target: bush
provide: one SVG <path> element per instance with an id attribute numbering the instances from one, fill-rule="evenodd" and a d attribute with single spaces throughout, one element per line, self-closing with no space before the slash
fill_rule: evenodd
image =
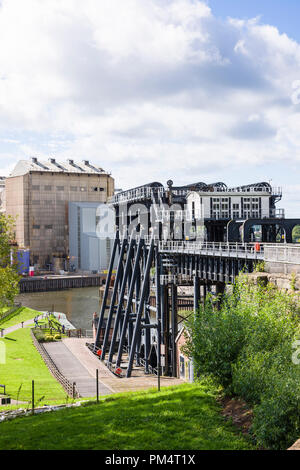
<path id="1" fill-rule="evenodd" d="M 195 370 L 199 376 L 208 375 L 215 377 L 228 393 L 238 395 L 254 406 L 254 415 L 253 432 L 259 444 L 265 447 L 276 448 L 286 448 L 300 437 L 299 421 L 300 377 L 300 366 L 296 366 L 292 363 L 293 343 L 299 333 L 299 309 L 298 300 L 295 295 L 282 292 L 271 286 L 253 285 L 241 274 L 231 295 L 227 295 L 219 312 L 214 308 L 212 300 L 208 298 L 207 302 L 187 324 L 190 335 L 185 352 L 194 358 Z"/>
<path id="2" fill-rule="evenodd" d="M 278 375 L 273 378 L 273 389 L 271 393 L 270 389 L 262 398 L 260 403 L 254 409 L 254 419 L 252 429 L 258 443 L 263 446 L 273 449 L 286 449 L 298 439 L 300 435 L 300 380 L 299 367 L 294 366 L 284 378 Z"/>

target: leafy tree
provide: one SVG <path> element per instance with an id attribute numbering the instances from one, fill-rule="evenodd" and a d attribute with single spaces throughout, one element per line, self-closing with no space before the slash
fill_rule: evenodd
<path id="1" fill-rule="evenodd" d="M 300 243 L 300 227 L 298 224 L 293 230 L 292 235 L 293 239 L 293 243 Z"/>
<path id="2" fill-rule="evenodd" d="M 15 252 L 11 243 L 14 237 L 14 221 L 12 217 L 0 214 L 0 310 L 4 307 L 12 305 L 16 296 L 19 292 L 19 277 L 17 271 L 17 264 Z"/>

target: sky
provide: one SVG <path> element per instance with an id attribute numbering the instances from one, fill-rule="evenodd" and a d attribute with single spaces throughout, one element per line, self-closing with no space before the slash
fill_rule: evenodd
<path id="1" fill-rule="evenodd" d="M 82 160 L 87 159 L 112 173 L 116 181 L 116 187 L 125 189 L 154 181 L 165 183 L 171 178 L 177 186 L 202 181 L 209 183 L 223 181 L 230 186 L 266 181 L 283 189 L 284 196 L 278 207 L 285 207 L 287 217 L 300 217 L 300 186 L 299 175 L 300 153 L 300 33 L 297 23 L 300 13 L 300 0 L 142 0 L 42 0 L 1 0 L 0 5 L 0 174 L 8 175 L 18 160 L 32 157 Z"/>

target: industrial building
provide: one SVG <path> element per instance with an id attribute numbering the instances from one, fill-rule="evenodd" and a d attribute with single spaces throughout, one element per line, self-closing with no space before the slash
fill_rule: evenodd
<path id="1" fill-rule="evenodd" d="M 77 271 L 100 272 L 108 269 L 115 232 L 115 221 L 114 212 L 108 208 L 107 204 L 88 202 L 71 202 L 69 205 L 69 245 L 70 271 Z"/>
<path id="2" fill-rule="evenodd" d="M 114 193 L 114 180 L 111 175 L 98 166 L 93 165 L 87 160 L 78 163 L 70 159 L 65 162 L 59 162 L 52 158 L 47 161 L 42 161 L 37 158 L 19 161 L 11 174 L 6 180 L 6 213 L 16 218 L 16 240 L 20 248 L 30 249 L 31 264 L 41 268 L 59 266 L 65 269 L 69 255 L 69 229 L 68 224 L 69 202 L 86 202 L 105 203 Z"/>

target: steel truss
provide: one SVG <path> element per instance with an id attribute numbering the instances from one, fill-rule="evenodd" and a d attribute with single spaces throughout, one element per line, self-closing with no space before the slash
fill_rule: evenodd
<path id="1" fill-rule="evenodd" d="M 149 240 L 136 236 L 120 239 L 118 232 L 114 242 L 99 319 L 95 341 L 93 349 L 113 372 L 126 369 L 126 376 L 130 377 L 135 366 L 143 367 L 145 374 L 158 372 L 162 364 L 162 374 L 177 377 L 176 339 L 178 332 L 177 296 L 179 285 L 194 285 L 194 310 L 199 309 L 199 302 L 204 299 L 211 285 L 216 286 L 216 293 L 223 293 L 226 282 L 232 282 L 241 270 L 252 272 L 255 263 L 260 256 L 253 251 L 253 246 L 241 245 L 234 250 L 231 246 L 225 244 L 203 245 L 201 249 L 191 249 L 189 245 L 169 243 L 163 243 L 153 238 Z M 118 263 L 110 300 L 108 300 L 110 287 L 113 279 L 113 267 L 118 258 Z M 155 290 L 155 306 L 149 304 L 152 290 Z M 100 345 L 100 333 L 104 330 L 103 343 Z"/>

